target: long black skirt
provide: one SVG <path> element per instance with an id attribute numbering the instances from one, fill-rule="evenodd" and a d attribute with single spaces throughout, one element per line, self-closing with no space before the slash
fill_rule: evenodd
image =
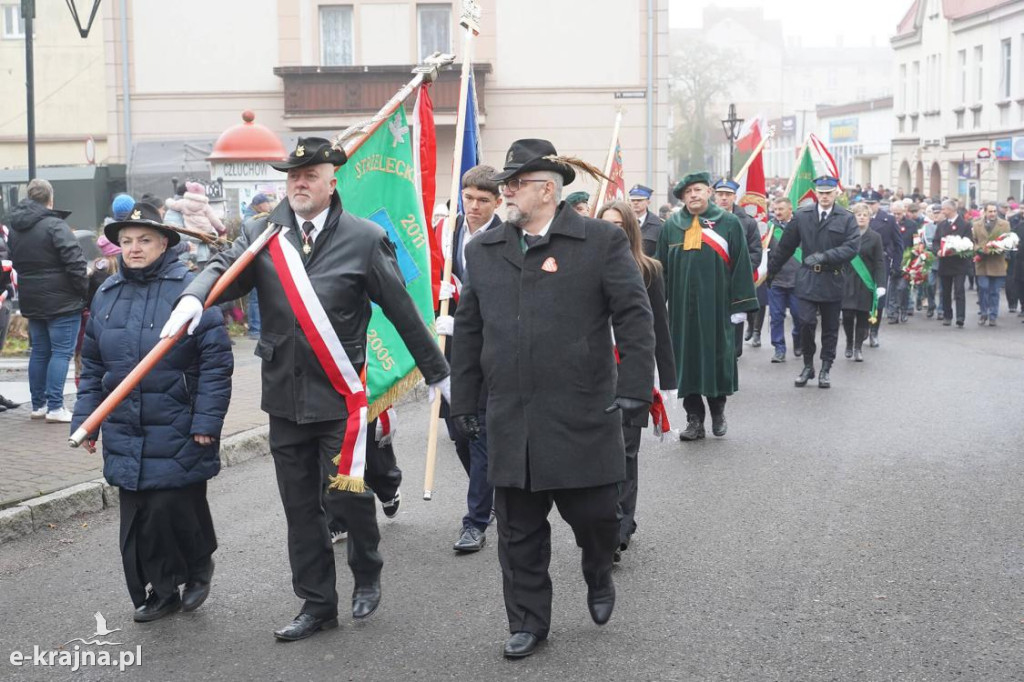
<path id="1" fill-rule="evenodd" d="M 217 546 L 210 510 L 206 497 L 207 485 L 205 481 L 182 488 L 159 490 L 133 491 L 120 488 L 120 546 L 128 591 L 135 606 L 141 606 L 147 598 L 147 584 L 160 597 L 167 597 L 194 576 L 201 576 L 208 567 L 211 557 Z"/>

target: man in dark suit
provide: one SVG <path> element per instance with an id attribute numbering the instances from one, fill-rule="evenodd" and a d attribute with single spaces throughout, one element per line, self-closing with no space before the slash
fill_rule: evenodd
<path id="1" fill-rule="evenodd" d="M 454 552 L 471 553 L 482 549 L 486 541 L 486 530 L 490 522 L 493 505 L 493 487 L 488 481 L 486 430 L 486 389 L 481 392 L 478 417 L 480 436 L 472 441 L 457 431 L 450 416 L 445 416 L 449 434 L 455 444 L 457 454 L 469 478 L 467 497 L 467 513 L 463 518 L 460 533 L 453 546 Z M 499 226 L 502 222 L 495 212 L 502 202 L 497 183 L 491 178 L 497 173 L 491 166 L 479 165 L 468 170 L 462 177 L 462 199 L 464 213 L 458 217 L 453 238 L 452 274 L 465 286 L 466 278 L 466 245 L 486 232 Z M 436 323 L 437 332 L 451 337 L 454 331 L 454 316 L 457 311 L 457 302 L 453 300 L 450 304 L 450 315 L 438 317 Z M 450 361 L 452 345 L 446 344 L 446 356 Z"/>
<path id="2" fill-rule="evenodd" d="M 900 229 L 894 216 L 881 208 L 880 203 L 882 196 L 880 192 L 873 190 L 868 193 L 866 201 L 872 215 L 869 227 L 881 237 L 884 251 L 884 263 L 887 280 L 877 283 L 880 288 L 886 289 L 887 294 L 879 298 L 877 310 L 886 312 L 890 322 L 898 322 L 898 311 L 896 307 L 896 297 L 887 295 L 891 291 L 895 293 L 893 287 L 899 279 L 902 262 L 903 246 Z M 878 335 L 881 316 L 880 313 L 874 322 L 870 324 L 868 343 L 870 347 L 879 347 Z"/>
<path id="3" fill-rule="evenodd" d="M 271 223 L 280 227 L 278 248 L 295 248 L 305 274 L 291 273 L 296 282 L 306 279 L 327 320 L 316 327 L 317 337 L 337 340 L 356 374 L 363 369 L 371 303 L 377 303 L 396 328 L 432 391 L 447 392 L 448 365 L 406 290 L 393 245 L 385 231 L 374 223 L 343 211 L 334 169 L 347 161 L 344 151 L 334 149 L 325 138 L 301 138 L 287 160 L 270 165 L 287 174 L 287 197 L 267 216 L 248 222 L 230 249 L 216 256 L 183 294 L 162 333 L 165 338 L 202 316 L 202 303 L 225 270 L 238 259 Z M 335 562 L 323 503 L 322 460 L 340 454 L 349 414 L 345 399 L 328 376 L 328 367 L 307 336 L 307 307 L 301 320 L 295 310 L 271 252 L 265 247 L 219 299 L 232 300 L 246 295 L 254 286 L 259 292 L 263 326 L 255 354 L 262 359 L 262 409 L 270 415 L 269 441 L 288 528 L 288 547 L 294 592 L 304 601 L 300 614 L 291 623 L 273 634 L 281 641 L 299 640 L 338 625 Z M 352 617 L 364 618 L 375 612 L 381 597 L 379 538 L 373 490 L 333 491 L 332 514 L 340 515 L 349 532 L 348 556 L 354 579 Z"/>
<path id="4" fill-rule="evenodd" d="M 834 202 L 838 191 L 838 179 L 822 175 L 814 181 L 817 203 L 802 207 L 797 210 L 770 258 L 768 273 L 770 279 L 779 273 L 798 247 L 802 249 L 802 264 L 796 275 L 795 294 L 798 299 L 804 369 L 794 383 L 798 387 L 803 387 L 814 377 L 815 333 L 819 313 L 821 318 L 821 371 L 818 377 L 819 388 L 830 388 L 830 370 L 836 354 L 844 280 L 842 267 L 854 258 L 859 249 L 860 233 L 852 213 Z"/>
<path id="5" fill-rule="evenodd" d="M 941 287 L 941 312 L 943 326 L 951 326 L 953 320 L 952 313 L 952 303 L 955 298 L 956 310 L 956 326 L 963 329 L 965 321 L 965 280 L 971 269 L 971 258 L 952 254 L 942 256 L 942 239 L 953 236 L 972 238 L 972 230 L 970 224 L 958 213 L 956 203 L 950 200 L 942 201 L 941 211 L 943 218 L 937 225 L 932 244 L 932 249 L 938 256 L 937 269 Z"/>
<path id="6" fill-rule="evenodd" d="M 643 243 L 643 250 L 646 255 L 653 257 L 664 221 L 664 220 L 649 211 L 649 205 L 653 193 L 652 189 L 643 185 L 637 184 L 628 191 L 630 204 L 640 226 Z"/>
<path id="7" fill-rule="evenodd" d="M 575 180 L 574 167 L 547 140 L 527 139 L 512 143 L 503 172 L 495 176 L 507 206 L 507 222 L 473 240 L 467 248 L 468 284 L 464 287 L 456 317 L 453 354 L 453 420 L 470 439 L 478 435 L 476 415 L 483 386 L 487 386 L 489 477 L 494 487 L 505 604 L 511 634 L 503 653 L 510 658 L 528 656 L 549 633 L 551 613 L 550 530 L 547 518 L 553 503 L 571 526 L 580 549 L 591 617 L 598 625 L 608 622 L 614 606 L 613 555 L 619 543 L 618 484 L 625 480 L 625 453 L 622 424 L 645 420 L 653 389 L 654 361 L 653 316 L 645 287 L 624 232 L 611 224 L 579 215 L 560 198 L 563 185 Z"/>
<path id="8" fill-rule="evenodd" d="M 763 247 L 757 221 L 742 207 L 736 203 L 739 184 L 733 180 L 723 177 L 714 184 L 715 202 L 719 207 L 737 217 L 744 231 L 752 270 L 756 271 L 761 262 Z M 751 340 L 754 347 L 761 347 L 760 335 L 761 325 L 755 325 L 758 311 L 748 313 L 746 322 L 747 330 L 745 335 L 743 322 L 736 325 L 736 356 L 742 355 L 743 342 Z M 759 306 L 763 307 L 767 304 L 766 289 L 760 286 L 756 291 Z M 762 315 L 760 324 L 764 324 Z"/>

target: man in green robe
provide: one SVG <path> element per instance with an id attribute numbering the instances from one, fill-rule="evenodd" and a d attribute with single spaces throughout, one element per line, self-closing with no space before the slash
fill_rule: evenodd
<path id="1" fill-rule="evenodd" d="M 706 172 L 690 173 L 674 187 L 673 194 L 684 202 L 684 208 L 669 219 L 662 229 L 657 245 L 656 256 L 663 266 L 671 332 L 678 376 L 678 395 L 682 397 L 687 416 L 687 428 L 680 433 L 680 440 L 690 441 L 704 438 L 705 396 L 712 416 L 712 431 L 715 436 L 724 436 L 727 428 L 724 412 L 726 397 L 738 389 L 738 374 L 734 326 L 745 320 L 747 312 L 757 311 L 758 306 L 746 238 L 739 220 L 711 202 L 710 175 Z"/>

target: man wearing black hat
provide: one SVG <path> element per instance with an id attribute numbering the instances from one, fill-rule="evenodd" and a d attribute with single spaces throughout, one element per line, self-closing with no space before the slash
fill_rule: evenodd
<path id="1" fill-rule="evenodd" d="M 473 240 L 466 248 L 467 279 L 455 318 L 452 415 L 458 429 L 471 438 L 478 437 L 477 404 L 485 385 L 489 479 L 494 486 L 505 605 L 511 634 L 503 651 L 508 658 L 529 656 L 549 633 L 553 590 L 548 570 L 551 547 L 548 515 L 553 503 L 572 528 L 580 549 L 591 617 L 599 626 L 609 620 L 614 606 L 613 555 L 619 543 L 618 484 L 625 480 L 625 451 L 621 424 L 645 425 L 653 390 L 654 358 L 653 317 L 645 287 L 623 231 L 606 222 L 581 216 L 559 199 L 564 184 L 572 183 L 579 162 L 559 156 L 547 140 L 527 139 L 512 143 L 502 172 L 495 176 L 507 207 L 507 222 Z"/>
<path id="2" fill-rule="evenodd" d="M 644 254 L 653 257 L 664 221 L 659 217 L 649 212 L 649 204 L 653 193 L 653 189 L 637 183 L 628 191 L 630 203 L 641 229 Z"/>
<path id="3" fill-rule="evenodd" d="M 721 178 L 714 185 L 715 203 L 724 210 L 736 216 L 743 228 L 752 270 L 756 270 L 761 262 L 763 248 L 757 221 L 736 203 L 739 184 L 733 180 Z M 747 315 L 747 330 L 744 335 L 744 326 L 742 322 L 736 326 L 737 341 L 736 348 L 737 355 L 742 355 L 743 341 L 751 341 L 754 347 L 761 347 L 760 333 L 763 322 L 763 314 L 760 318 L 760 324 L 757 323 L 757 310 Z M 757 291 L 759 307 L 764 307 L 768 303 L 764 288 L 759 288 Z"/>
<path id="4" fill-rule="evenodd" d="M 687 414 L 687 427 L 679 436 L 681 441 L 696 441 L 705 438 L 705 397 L 712 417 L 712 433 L 719 438 L 727 433 L 724 411 L 727 397 L 738 390 L 738 373 L 735 344 L 742 342 L 735 330 L 758 306 L 745 236 L 736 216 L 711 202 L 710 177 L 706 172 L 689 173 L 673 188 L 673 194 L 684 202 L 684 208 L 669 219 L 662 231 L 656 254 L 664 270 L 670 327 L 678 377 L 678 392 Z"/>
<path id="5" fill-rule="evenodd" d="M 885 270 L 888 277 L 887 281 L 878 282 L 879 294 L 878 309 L 886 311 L 890 323 L 898 323 L 898 312 L 895 306 L 895 297 L 888 296 L 887 292 L 901 277 L 903 246 L 899 225 L 893 215 L 881 208 L 880 203 L 882 196 L 880 192 L 871 189 L 866 200 L 872 216 L 868 226 L 882 238 Z M 870 324 L 869 339 L 869 347 L 879 346 L 878 336 L 881 314 L 879 314 L 874 322 Z"/>
<path id="6" fill-rule="evenodd" d="M 274 633 L 279 640 L 298 640 L 338 625 L 335 563 L 323 500 L 322 458 L 334 459 L 350 441 L 346 433 L 347 419 L 361 419 L 363 410 L 351 411 L 334 375 L 357 376 L 363 367 L 371 303 L 377 303 L 396 328 L 432 391 L 447 392 L 448 366 L 406 290 L 392 243 L 381 227 L 344 211 L 336 187 L 335 168 L 347 162 L 346 155 L 323 138 L 301 138 L 287 160 L 270 165 L 287 174 L 287 197 L 267 216 L 248 222 L 230 249 L 218 255 L 185 291 L 161 335 L 170 336 L 187 323 L 194 325 L 215 282 L 270 224 L 281 229 L 221 297 L 221 301 L 241 297 L 254 287 L 259 291 L 263 328 L 255 353 L 263 359 L 262 409 L 270 414 L 270 444 L 288 527 L 288 547 L 295 594 L 305 601 L 294 622 Z M 380 600 L 381 558 L 373 492 L 353 481 L 352 490 L 327 492 L 331 515 L 341 517 L 349 531 L 348 558 L 355 580 L 352 602 L 353 618 L 365 618 L 375 611 Z"/>
<path id="7" fill-rule="evenodd" d="M 802 207 L 797 210 L 770 257 L 768 276 L 774 278 L 799 247 L 802 252 L 802 266 L 796 276 L 795 293 L 798 298 L 804 368 L 794 384 L 802 388 L 814 375 L 815 333 L 819 312 L 821 317 L 821 372 L 817 380 L 820 388 L 830 388 L 830 369 L 835 358 L 844 281 L 843 266 L 854 258 L 859 249 L 860 234 L 853 214 L 835 202 L 838 191 L 838 179 L 822 175 L 814 181 L 817 203 Z"/>

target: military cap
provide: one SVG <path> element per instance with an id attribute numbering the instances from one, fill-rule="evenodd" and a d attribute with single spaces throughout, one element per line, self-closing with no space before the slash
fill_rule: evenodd
<path id="1" fill-rule="evenodd" d="M 733 180 L 724 177 L 717 180 L 712 188 L 716 191 L 729 191 L 735 193 L 739 190 L 739 184 Z"/>
<path id="2" fill-rule="evenodd" d="M 824 190 L 836 189 L 838 185 L 838 180 L 830 176 L 824 175 L 816 178 L 813 181 L 816 188 Z"/>
<path id="3" fill-rule="evenodd" d="M 653 190 L 650 188 L 640 184 L 636 184 L 630 189 L 628 193 L 630 197 L 644 198 L 649 199 L 653 194 Z"/>

